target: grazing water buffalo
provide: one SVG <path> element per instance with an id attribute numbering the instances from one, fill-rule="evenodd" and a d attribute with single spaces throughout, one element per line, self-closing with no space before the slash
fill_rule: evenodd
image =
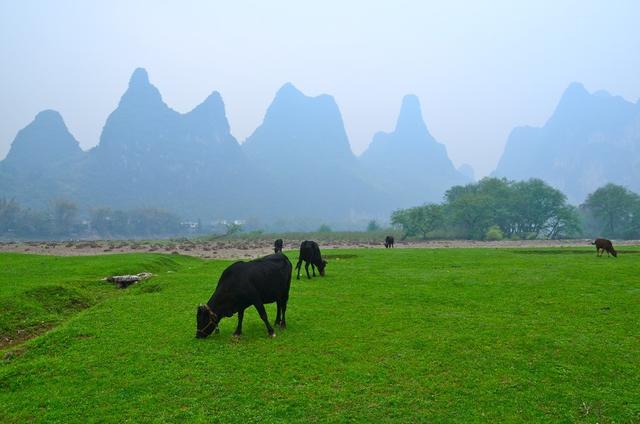
<path id="1" fill-rule="evenodd" d="M 309 279 L 311 278 L 308 270 L 310 263 L 311 265 L 314 278 L 315 276 L 315 267 L 317 267 L 321 276 L 325 276 L 325 269 L 327 262 L 322 259 L 318 244 L 314 241 L 305 240 L 301 243 L 298 263 L 296 264 L 297 274 L 297 279 L 300 279 L 300 273 L 302 261 L 304 261 L 306 273 Z"/>
<path id="2" fill-rule="evenodd" d="M 248 262 L 236 262 L 225 269 L 211 298 L 206 304 L 198 306 L 196 315 L 197 323 L 196 338 L 205 338 L 217 329 L 222 318 L 238 313 L 238 321 L 234 336 L 240 336 L 242 332 L 242 323 L 245 309 L 253 305 L 258 312 L 265 325 L 270 336 L 275 338 L 275 333 L 268 320 L 264 304 L 277 302 L 277 313 L 274 325 L 279 325 L 282 329 L 286 327 L 285 316 L 289 294 L 292 270 L 292 265 L 286 255 L 278 253 Z"/>
<path id="3" fill-rule="evenodd" d="M 394 246 L 394 237 L 392 236 L 386 236 L 385 239 L 385 243 L 384 241 L 385 248 L 393 248 Z"/>
<path id="4" fill-rule="evenodd" d="M 597 252 L 597 256 L 602 256 L 605 250 L 608 255 L 610 254 L 617 258 L 617 253 L 613 247 L 612 242 L 607 239 L 599 238 L 594 241 L 591 244 L 596 246 Z"/>
<path id="5" fill-rule="evenodd" d="M 274 252 L 277 253 L 282 252 L 283 248 L 283 240 L 281 239 L 276 239 L 274 243 Z"/>

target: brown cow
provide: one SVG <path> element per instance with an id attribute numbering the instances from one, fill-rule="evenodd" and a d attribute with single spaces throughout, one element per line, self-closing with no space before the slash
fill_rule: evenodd
<path id="1" fill-rule="evenodd" d="M 602 256 L 605 250 L 606 251 L 609 257 L 609 254 L 614 255 L 612 256 L 617 257 L 617 253 L 613 247 L 612 242 L 607 239 L 599 238 L 592 242 L 591 244 L 596 246 L 597 252 L 597 256 Z"/>

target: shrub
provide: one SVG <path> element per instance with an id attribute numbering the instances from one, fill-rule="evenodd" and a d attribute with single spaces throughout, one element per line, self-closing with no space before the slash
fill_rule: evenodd
<path id="1" fill-rule="evenodd" d="M 370 220 L 367 226 L 367 231 L 370 232 L 374 232 L 380 229 L 380 227 L 376 220 Z"/>
<path id="2" fill-rule="evenodd" d="M 501 230 L 497 225 L 492 225 L 487 231 L 485 235 L 485 239 L 489 241 L 495 241 L 502 240 L 504 236 Z"/>
<path id="3" fill-rule="evenodd" d="M 319 227 L 318 232 L 321 233 L 328 233 L 332 232 L 332 230 L 327 224 L 323 224 Z"/>

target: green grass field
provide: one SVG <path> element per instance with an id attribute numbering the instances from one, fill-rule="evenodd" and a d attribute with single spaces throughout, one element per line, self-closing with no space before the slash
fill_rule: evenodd
<path id="1" fill-rule="evenodd" d="M 176 255 L 137 254 L 90 257 L 52 257 L 12 254 L 0 254 L 0 329 L 5 343 L 0 356 L 0 422 L 347 422 L 640 422 L 640 248 L 624 248 L 617 259 L 596 258 L 594 249 L 559 248 L 555 249 L 366 249 L 325 251 L 329 261 L 326 278 L 293 280 L 287 318 L 288 328 L 271 340 L 253 308 L 245 316 L 244 335 L 239 341 L 231 337 L 237 318 L 222 321 L 220 334 L 201 340 L 195 339 L 195 307 L 209 298 L 227 261 L 207 261 Z M 124 291 L 99 280 L 108 275 L 149 270 L 157 276 Z M 269 320 L 275 319 L 275 305 L 268 305 Z M 25 342 L 14 341 L 41 334 Z"/>

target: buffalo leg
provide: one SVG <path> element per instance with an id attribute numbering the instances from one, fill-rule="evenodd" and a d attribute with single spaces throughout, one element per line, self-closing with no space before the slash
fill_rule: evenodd
<path id="1" fill-rule="evenodd" d="M 270 324 L 268 320 L 267 314 L 263 304 L 259 302 L 254 305 L 259 314 L 260 317 L 263 321 L 267 329 L 269 336 L 274 337 L 275 337 L 275 333 L 273 328 Z"/>
<path id="2" fill-rule="evenodd" d="M 313 263 L 311 263 L 311 267 L 314 278 L 316 276 L 315 269 L 315 267 Z"/>
<path id="3" fill-rule="evenodd" d="M 277 301 L 276 303 L 277 307 L 277 311 L 276 318 L 273 326 L 280 325 L 282 321 L 281 314 L 281 305 L 280 301 Z"/>
<path id="4" fill-rule="evenodd" d="M 244 314 L 244 309 L 242 309 L 238 311 L 238 320 L 236 329 L 234 333 L 232 334 L 237 337 L 238 337 L 242 335 L 242 325 Z"/>
<path id="5" fill-rule="evenodd" d="M 277 300 L 277 315 L 276 320 L 274 325 L 277 325 L 281 327 L 279 328 L 286 328 L 285 314 L 286 308 L 286 300 L 282 301 L 283 300 L 279 300 L 278 302 Z"/>
<path id="6" fill-rule="evenodd" d="M 297 278 L 299 281 L 300 277 L 301 267 L 302 259 L 299 259 L 299 260 L 296 266 L 297 272 Z"/>
<path id="7" fill-rule="evenodd" d="M 285 316 L 287 305 L 287 300 L 289 299 L 284 299 L 281 304 L 281 308 L 280 306 L 281 312 L 281 318 L 280 327 L 284 329 L 285 327 L 286 329 L 286 321 Z"/>
<path id="8" fill-rule="evenodd" d="M 311 277 L 309 273 L 309 262 L 305 262 L 305 269 L 308 279 L 312 278 Z"/>

